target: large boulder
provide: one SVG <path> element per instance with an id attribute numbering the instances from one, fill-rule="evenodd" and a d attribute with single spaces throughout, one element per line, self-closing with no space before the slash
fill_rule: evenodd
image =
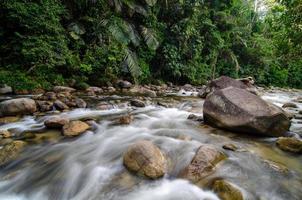
<path id="1" fill-rule="evenodd" d="M 63 135 L 68 137 L 72 137 L 77 136 L 83 133 L 89 129 L 90 127 L 87 123 L 80 121 L 71 121 L 71 122 L 64 125 L 62 131 Z"/>
<path id="2" fill-rule="evenodd" d="M 185 169 L 181 171 L 180 176 L 182 178 L 188 179 L 189 180 L 194 183 L 197 183 L 206 177 L 214 172 L 216 164 L 217 164 L 222 160 L 226 158 L 226 157 L 222 152 L 218 150 L 214 147 L 210 145 L 203 145 L 201 146 L 200 146 L 196 153 L 191 162 Z"/>
<path id="3" fill-rule="evenodd" d="M 272 104 L 268 103 L 259 97 L 243 89 L 231 87 L 220 90 L 217 90 L 207 97 L 204 103 L 203 108 L 204 122 L 213 126 L 237 132 L 256 134 L 267 136 L 282 136 L 287 132 L 290 126 L 290 121 L 282 109 Z"/>
<path id="4" fill-rule="evenodd" d="M 165 174 L 166 170 L 166 160 L 163 154 L 158 147 L 153 144 L 152 142 L 144 140 L 142 140 L 137 142 L 130 146 L 125 154 L 124 154 L 123 158 L 123 162 L 124 164 L 129 170 L 139 174 L 139 175 L 143 175 L 149 178 L 153 179 L 161 177 Z"/>
<path id="5" fill-rule="evenodd" d="M 118 80 L 116 84 L 119 88 L 124 89 L 128 89 L 132 87 L 132 84 L 128 81 L 122 80 Z"/>
<path id="6" fill-rule="evenodd" d="M 36 112 L 37 108 L 35 101 L 31 99 L 27 98 L 18 98 L 20 99 L 15 99 L 4 101 L 0 103 L 0 116 L 13 116 L 18 115 L 31 114 L 35 112 Z"/>

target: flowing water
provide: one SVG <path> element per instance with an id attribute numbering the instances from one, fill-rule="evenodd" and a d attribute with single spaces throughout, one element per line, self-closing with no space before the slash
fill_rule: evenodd
<path id="1" fill-rule="evenodd" d="M 145 108 L 134 110 L 130 108 L 124 107 L 106 111 L 100 111 L 93 109 L 78 109 L 60 114 L 73 119 L 96 119 L 92 130 L 74 139 L 62 139 L 59 132 L 44 130 L 43 122 L 50 116 L 34 117 L 24 117 L 21 121 L 1 126 L 0 129 L 10 129 L 21 135 L 25 132 L 34 132 L 41 135 L 39 142 L 28 146 L 15 161 L 7 165 L 0 170 L 0 199 L 8 200 L 95 200 L 219 200 L 217 196 L 206 187 L 201 188 L 177 177 L 180 171 L 189 164 L 199 146 L 204 143 L 212 144 L 227 154 L 228 158 L 219 165 L 214 173 L 205 179 L 205 183 L 217 178 L 223 178 L 238 186 L 244 195 L 245 199 L 258 200 L 302 200 L 302 157 L 298 155 L 287 153 L 276 148 L 275 143 L 276 138 L 258 138 L 219 130 L 187 119 L 188 115 L 194 112 L 202 113 L 202 102 L 199 98 L 183 98 L 172 108 L 167 108 L 156 106 L 149 106 Z M 137 176 L 127 171 L 122 164 L 122 157 L 128 146 L 134 142 L 142 139 L 150 140 L 164 152 L 169 162 L 168 173 L 163 178 L 156 180 L 148 180 Z M 266 93 L 264 98 L 278 104 L 296 98 L 299 94 L 289 95 L 285 93 Z M 114 125 L 111 120 L 122 114 L 131 112 L 135 116 L 134 121 L 129 125 Z M 224 150 L 222 146 L 230 143 L 237 145 L 241 150 L 236 152 Z M 299 123 L 293 123 L 293 129 L 299 129 Z M 184 136 L 191 140 L 181 140 Z"/>

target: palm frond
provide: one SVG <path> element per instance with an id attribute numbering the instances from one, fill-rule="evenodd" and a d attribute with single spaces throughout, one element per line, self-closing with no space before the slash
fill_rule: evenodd
<path id="1" fill-rule="evenodd" d="M 157 2 L 157 0 L 145 0 L 146 3 L 150 6 L 154 6 Z"/>
<path id="2" fill-rule="evenodd" d="M 144 27 L 141 27 L 142 31 L 142 34 L 145 41 L 147 45 L 150 49 L 155 50 L 158 48 L 159 44 L 158 39 L 157 41 L 156 35 L 152 29 Z"/>
<path id="3" fill-rule="evenodd" d="M 134 80 L 136 83 L 138 78 L 141 74 L 141 69 L 140 69 L 137 57 L 135 53 L 129 49 L 126 49 L 125 54 L 124 62 L 125 62 L 127 66 L 129 71 L 134 79 Z"/>

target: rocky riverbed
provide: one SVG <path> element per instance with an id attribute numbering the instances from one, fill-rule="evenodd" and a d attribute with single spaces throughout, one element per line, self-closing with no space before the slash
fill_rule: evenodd
<path id="1" fill-rule="evenodd" d="M 187 85 L 180 87 L 175 86 L 147 87 L 134 87 L 125 82 L 120 82 L 117 87 L 98 88 L 94 87 L 82 92 L 63 87 L 56 87 L 53 91 L 33 96 L 7 95 L 2 97 L 0 124 L 1 143 L 0 156 L 0 199 L 20 199 L 24 200 L 41 199 L 107 199 L 117 200 L 156 199 L 221 200 L 242 199 L 281 200 L 285 199 L 298 200 L 302 199 L 302 165 L 301 146 L 302 124 L 302 90 L 258 89 L 260 96 L 267 101 L 284 108 L 291 121 L 290 131 L 285 133 L 283 137 L 263 136 L 211 127 L 203 122 L 203 104 L 205 100 L 199 97 L 212 89 L 198 88 Z M 7 103 L 7 99 L 12 99 L 13 103 Z"/>

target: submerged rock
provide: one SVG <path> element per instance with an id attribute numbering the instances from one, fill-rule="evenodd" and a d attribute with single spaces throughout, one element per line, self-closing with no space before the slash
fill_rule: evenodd
<path id="1" fill-rule="evenodd" d="M 133 120 L 133 116 L 129 114 L 130 115 L 125 115 L 120 117 L 115 123 L 116 124 L 125 125 L 130 124 Z"/>
<path id="2" fill-rule="evenodd" d="M 19 154 L 25 146 L 26 144 L 26 142 L 20 141 L 16 140 L 18 141 L 14 141 L 8 144 L 4 145 L 2 149 L 0 149 L 0 166 L 1 166 L 10 162 L 17 158 Z"/>
<path id="3" fill-rule="evenodd" d="M 48 128 L 62 128 L 65 124 L 69 123 L 69 119 L 67 118 L 60 117 L 58 116 L 54 116 L 56 117 L 52 117 L 48 119 L 44 122 L 44 125 Z"/>
<path id="4" fill-rule="evenodd" d="M 283 103 L 282 108 L 298 108 L 298 107 L 295 103 L 289 102 L 284 104 Z"/>
<path id="5" fill-rule="evenodd" d="M 230 143 L 229 144 L 225 144 L 223 145 L 223 149 L 234 151 L 235 151 L 239 148 L 234 144 Z"/>
<path id="6" fill-rule="evenodd" d="M 5 117 L 0 117 L 0 125 L 10 123 L 16 122 L 20 120 L 20 117 L 18 116 L 9 116 Z"/>
<path id="7" fill-rule="evenodd" d="M 207 123 L 216 127 L 238 132 L 257 134 L 267 136 L 282 136 L 287 132 L 290 126 L 290 121 L 283 110 L 280 108 L 263 100 L 258 96 L 239 88 L 230 87 L 221 90 L 217 90 L 206 98 L 203 108 L 204 120 Z"/>
<path id="8" fill-rule="evenodd" d="M 190 114 L 187 119 L 195 121 L 203 121 L 203 117 L 201 116 L 196 115 L 194 114 Z"/>
<path id="9" fill-rule="evenodd" d="M 0 103 L 0 116 L 13 116 L 18 115 L 33 114 L 35 111 L 36 113 L 37 107 L 35 101 L 31 99 L 27 98 L 18 98 L 20 99 L 15 99 L 4 101 Z"/>
<path id="10" fill-rule="evenodd" d="M 302 153 L 302 140 L 292 137 L 279 137 L 276 143 L 279 148 L 285 151 L 287 151 L 295 153 Z"/>
<path id="11" fill-rule="evenodd" d="M 123 163 L 129 170 L 134 172 L 140 175 L 143 175 L 149 178 L 155 179 L 161 177 L 165 174 L 166 170 L 166 160 L 163 154 L 158 147 L 153 144 L 152 142 L 144 140 L 142 140 L 137 142 L 130 146 L 125 154 L 124 153 L 123 159 Z"/>
<path id="12" fill-rule="evenodd" d="M 134 99 L 130 101 L 131 106 L 140 107 L 145 107 L 145 103 L 143 101 L 135 99 Z"/>
<path id="13" fill-rule="evenodd" d="M 64 125 L 62 131 L 63 135 L 68 137 L 72 137 L 77 136 L 83 133 L 89 129 L 90 127 L 87 123 L 80 121 L 71 121 L 71 122 Z"/>
<path id="14" fill-rule="evenodd" d="M 213 189 L 216 194 L 217 192 L 217 194 L 221 200 L 244 200 L 243 196 L 240 190 L 232 184 L 224 180 L 216 180 L 213 185 Z"/>
<path id="15" fill-rule="evenodd" d="M 8 138 L 12 137 L 12 134 L 7 130 L 0 130 L 0 136 L 3 138 Z"/>
<path id="16" fill-rule="evenodd" d="M 180 177 L 183 178 L 187 179 L 194 183 L 197 183 L 203 179 L 214 172 L 216 164 L 220 162 L 222 160 L 226 158 L 226 156 L 221 152 L 214 147 L 210 145 L 204 145 L 200 146 L 192 160 L 190 164 L 180 173 Z"/>

